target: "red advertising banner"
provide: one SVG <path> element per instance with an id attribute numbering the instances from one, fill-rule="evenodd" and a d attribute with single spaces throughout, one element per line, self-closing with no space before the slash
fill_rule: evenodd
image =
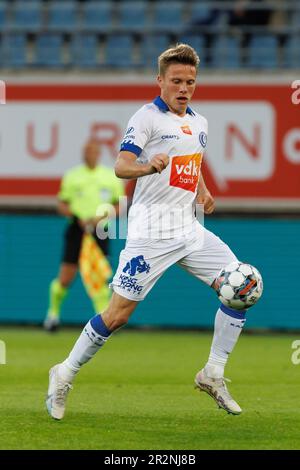
<path id="1" fill-rule="evenodd" d="M 60 179 L 66 170 L 80 162 L 82 146 L 91 135 L 98 137 L 103 149 L 103 163 L 113 166 L 129 117 L 143 104 L 152 100 L 159 93 L 156 85 L 105 85 L 85 84 L 81 85 L 41 84 L 6 84 L 6 105 L 0 107 L 0 196 L 51 196 L 56 194 Z M 260 199 L 273 200 L 300 201 L 300 89 L 289 84 L 200 84 L 195 91 L 192 107 L 207 118 L 209 127 L 207 152 L 204 159 L 203 169 L 208 187 L 217 198 L 240 201 Z"/>

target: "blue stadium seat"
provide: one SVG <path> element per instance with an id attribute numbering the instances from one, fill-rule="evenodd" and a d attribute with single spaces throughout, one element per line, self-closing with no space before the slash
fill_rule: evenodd
<path id="1" fill-rule="evenodd" d="M 151 23 L 151 28 L 166 32 L 170 31 L 179 32 L 182 27 L 183 23 L 183 3 L 176 1 L 172 2 L 164 1 L 158 1 L 160 2 L 155 2 L 154 6 L 153 17 Z"/>
<path id="2" fill-rule="evenodd" d="M 70 1 L 66 0 L 64 1 L 53 1 L 49 3 L 48 16 L 47 26 L 50 31 L 56 31 L 73 32 L 78 25 L 77 8 L 77 3 L 74 1 Z"/>
<path id="3" fill-rule="evenodd" d="M 270 69 L 278 67 L 278 41 L 275 36 L 267 35 L 263 35 L 259 36 L 253 36 L 249 44 L 248 53 L 248 58 L 247 65 L 249 68 L 266 69 Z"/>
<path id="4" fill-rule="evenodd" d="M 38 36 L 36 42 L 36 55 L 34 65 L 44 67 L 52 67 L 59 68 L 65 65 L 62 58 L 62 54 L 63 38 L 61 34 L 42 33 Z"/>
<path id="5" fill-rule="evenodd" d="M 219 36 L 214 42 L 212 47 L 211 54 L 211 64 L 214 68 L 231 69 L 237 69 L 241 67 L 240 52 L 240 46 L 239 41 L 236 37 L 226 36 Z"/>
<path id="6" fill-rule="evenodd" d="M 76 35 L 72 38 L 71 49 L 71 63 L 76 66 L 86 68 L 95 68 L 99 66 L 98 42 L 97 35 L 93 34 L 79 34 L 81 35 Z"/>
<path id="7" fill-rule="evenodd" d="M 188 34 L 184 35 L 179 38 L 180 42 L 187 44 L 194 48 L 199 56 L 201 63 L 202 64 L 206 62 L 206 54 L 204 37 L 200 35 L 192 34 Z"/>
<path id="8" fill-rule="evenodd" d="M 133 59 L 133 50 L 134 44 L 133 39 L 131 35 L 123 34 L 118 35 L 112 35 L 108 37 L 106 47 L 106 53 L 105 64 L 111 67 L 126 68 L 137 64 Z"/>
<path id="9" fill-rule="evenodd" d="M 300 67 L 300 36 L 293 36 L 289 38 L 288 39 L 285 45 L 283 53 L 283 66 L 291 68 L 295 68 L 299 69 Z"/>
<path id="10" fill-rule="evenodd" d="M 0 30 L 3 31 L 5 30 L 8 24 L 7 4 L 7 3 L 2 1 L 0 3 Z"/>
<path id="11" fill-rule="evenodd" d="M 143 31 L 147 24 L 147 5 L 146 1 L 141 0 L 137 1 L 125 1 L 120 2 L 119 7 L 119 25 L 122 29 L 126 30 L 137 31 Z"/>
<path id="12" fill-rule="evenodd" d="M 191 14 L 190 20 L 192 21 L 196 21 L 206 22 L 209 17 L 210 17 L 211 11 L 211 7 L 208 2 L 205 3 L 197 1 L 194 1 L 190 6 L 190 16 Z"/>
<path id="13" fill-rule="evenodd" d="M 112 5 L 111 1 L 104 0 L 100 2 L 98 1 L 92 1 L 84 3 L 82 7 L 82 11 L 81 28 L 86 29 L 90 32 L 107 32 L 111 28 L 112 22 Z"/>
<path id="14" fill-rule="evenodd" d="M 296 3 L 296 0 L 295 2 L 295 6 L 296 8 L 290 13 L 292 13 L 291 22 L 292 27 L 296 28 L 297 32 L 299 32 L 300 22 L 300 7 L 299 2 Z M 297 4 L 298 3 L 298 6 Z"/>
<path id="15" fill-rule="evenodd" d="M 189 22 L 190 24 L 199 22 L 199 25 L 208 26 L 216 28 L 217 27 L 221 27 L 227 23 L 228 17 L 228 13 L 220 11 L 221 10 L 212 7 L 209 1 L 195 1 L 191 4 L 190 11 L 190 17 Z"/>
<path id="16" fill-rule="evenodd" d="M 43 16 L 42 3 L 39 1 L 27 1 L 25 5 L 23 1 L 19 0 L 14 4 L 12 13 L 11 26 L 13 28 L 23 32 L 37 32 L 42 29 L 43 23 Z"/>
<path id="17" fill-rule="evenodd" d="M 141 49 L 142 65 L 149 68 L 157 70 L 157 60 L 159 55 L 170 46 L 170 39 L 168 35 L 164 34 L 154 35 L 146 35 L 141 45 Z"/>
<path id="18" fill-rule="evenodd" d="M 26 67 L 27 64 L 26 51 L 27 42 L 25 34 L 11 34 L 5 35 L 2 41 L 3 64 L 7 67 L 20 68 Z"/>

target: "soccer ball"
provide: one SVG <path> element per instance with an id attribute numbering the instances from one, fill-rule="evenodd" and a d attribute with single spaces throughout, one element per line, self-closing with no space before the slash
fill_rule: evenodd
<path id="1" fill-rule="evenodd" d="M 261 274 L 259 272 L 254 266 L 240 262 L 232 262 L 223 269 L 216 278 L 217 292 L 219 299 L 224 305 L 237 310 L 241 310 L 246 309 L 254 305 L 258 301 L 262 294 L 263 290 L 263 283 Z"/>

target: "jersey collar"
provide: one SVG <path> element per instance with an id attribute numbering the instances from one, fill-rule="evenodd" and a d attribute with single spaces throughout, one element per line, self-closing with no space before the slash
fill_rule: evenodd
<path id="1" fill-rule="evenodd" d="M 164 112 L 168 112 L 169 111 L 169 107 L 168 106 L 160 96 L 157 96 L 153 101 L 154 104 L 158 107 L 160 111 Z M 192 115 L 190 116 L 195 116 L 195 114 L 190 107 L 187 107 L 186 113 Z"/>

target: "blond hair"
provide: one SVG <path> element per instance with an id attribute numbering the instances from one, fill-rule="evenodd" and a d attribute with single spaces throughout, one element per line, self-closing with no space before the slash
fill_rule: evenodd
<path id="1" fill-rule="evenodd" d="M 158 58 L 158 71 L 159 75 L 164 75 L 168 67 L 172 64 L 182 64 L 194 66 L 196 69 L 200 62 L 200 60 L 198 55 L 194 48 L 193 48 L 187 44 L 180 43 L 175 46 L 168 49 L 163 52 Z"/>

